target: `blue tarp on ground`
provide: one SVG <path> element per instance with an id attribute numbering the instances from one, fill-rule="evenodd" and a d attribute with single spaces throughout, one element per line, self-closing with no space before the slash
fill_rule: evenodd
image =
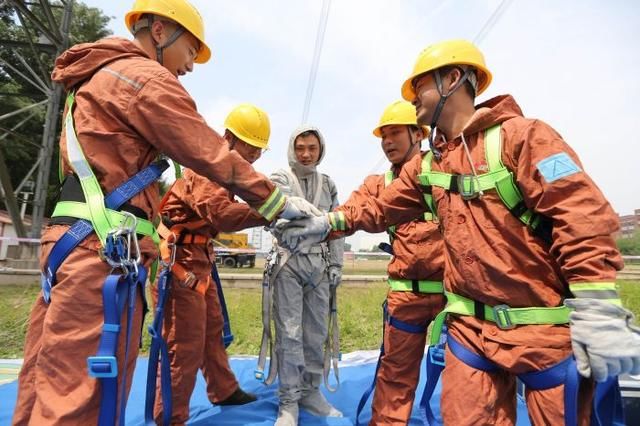
<path id="1" fill-rule="evenodd" d="M 199 376 L 191 402 L 191 417 L 189 425 L 274 425 L 278 405 L 276 391 L 276 384 L 267 387 L 254 379 L 253 371 L 256 365 L 256 358 L 231 358 L 231 365 L 243 389 L 255 393 L 259 396 L 259 400 L 248 405 L 232 407 L 221 407 L 213 406 L 208 402 L 203 377 Z M 339 390 L 332 394 L 322 388 L 329 401 L 345 414 L 345 418 L 323 418 L 315 417 L 303 410 L 300 411 L 300 425 L 354 425 L 357 404 L 364 390 L 370 385 L 375 369 L 374 357 L 369 354 L 367 363 L 362 356 L 345 356 L 346 360 L 340 370 L 341 385 Z M 147 358 L 140 358 L 137 364 L 127 410 L 127 425 L 139 426 L 144 424 L 144 398 L 147 364 Z M 17 385 L 16 381 L 0 386 L 0 425 L 9 425 L 15 404 Z M 518 400 L 518 425 L 529 425 L 525 404 Z M 370 417 L 370 400 L 360 418 L 361 424 L 366 424 Z M 419 418 L 418 407 L 416 402 L 410 425 L 421 425 Z M 418 392 L 418 400 L 421 395 L 424 382 L 424 374 L 422 374 Z M 441 389 L 437 388 L 433 401 L 439 401 Z"/>

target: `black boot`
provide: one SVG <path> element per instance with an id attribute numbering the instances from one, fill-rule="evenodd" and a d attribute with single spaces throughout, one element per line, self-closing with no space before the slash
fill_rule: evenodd
<path id="1" fill-rule="evenodd" d="M 224 400 L 215 404 L 220 406 L 237 405 L 242 405 L 253 402 L 257 400 L 257 396 L 251 393 L 244 392 L 239 386 L 229 397 Z"/>

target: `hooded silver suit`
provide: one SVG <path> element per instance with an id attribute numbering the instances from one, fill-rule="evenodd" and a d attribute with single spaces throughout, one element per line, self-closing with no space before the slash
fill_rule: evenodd
<path id="1" fill-rule="evenodd" d="M 330 281 L 328 275 L 329 266 L 342 268 L 343 260 L 344 238 L 312 246 L 307 252 L 289 256 L 289 253 L 282 253 L 281 267 L 274 280 L 274 310 L 278 366 L 280 405 L 294 404 L 318 388 L 322 380 L 323 366 L 323 344 L 327 334 L 329 310 Z M 329 176 L 316 171 L 316 167 L 324 157 L 326 145 L 323 136 L 317 128 L 310 126 L 302 126 L 295 130 L 290 137 L 288 155 L 290 170 L 279 170 L 271 176 L 272 181 L 287 195 L 301 196 L 324 212 L 328 212 L 339 205 L 336 186 Z M 307 131 L 314 131 L 319 138 L 321 151 L 318 162 L 312 166 L 304 166 L 297 161 L 294 144 L 296 137 Z"/>

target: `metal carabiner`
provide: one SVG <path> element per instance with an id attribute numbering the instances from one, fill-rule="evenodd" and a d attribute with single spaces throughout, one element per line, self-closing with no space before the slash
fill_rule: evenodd
<path id="1" fill-rule="evenodd" d="M 126 274 L 132 270 L 137 276 L 138 272 L 138 264 L 141 259 L 141 254 L 136 235 L 137 221 L 137 217 L 129 212 L 123 211 L 121 213 L 124 217 L 121 223 L 107 234 L 107 239 L 104 251 L 104 257 L 112 268 L 120 267 Z M 132 259 L 132 246 L 134 251 Z"/>
<path id="2" fill-rule="evenodd" d="M 167 262 L 165 259 L 161 258 L 160 263 L 162 267 L 166 268 L 171 269 L 175 263 L 177 246 L 177 240 L 178 238 L 172 231 L 166 239 L 165 239 L 167 246 L 169 250 L 169 257 Z"/>

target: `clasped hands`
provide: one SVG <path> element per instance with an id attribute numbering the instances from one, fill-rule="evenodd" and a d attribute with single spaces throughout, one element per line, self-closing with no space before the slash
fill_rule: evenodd
<path id="1" fill-rule="evenodd" d="M 295 215 L 286 216 L 282 214 L 271 228 L 272 234 L 277 238 L 279 245 L 287 249 L 293 253 L 301 253 L 308 252 L 310 247 L 325 240 L 330 230 L 330 225 L 327 216 L 305 200 L 298 197 L 288 197 L 287 202 L 296 206 L 296 210 Z"/>

